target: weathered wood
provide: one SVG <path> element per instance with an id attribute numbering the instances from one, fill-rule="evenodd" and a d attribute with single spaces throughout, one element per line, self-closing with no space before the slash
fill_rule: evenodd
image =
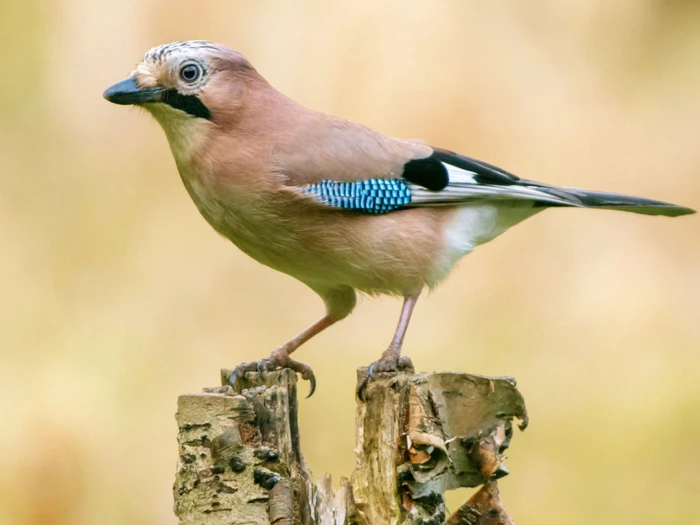
<path id="1" fill-rule="evenodd" d="M 174 491 L 175 512 L 182 524 L 223 525 L 372 525 L 513 524 L 499 500 L 496 480 L 508 473 L 501 461 L 513 434 L 512 419 L 519 418 L 524 428 L 528 422 L 524 402 L 512 379 L 444 372 L 418 375 L 382 374 L 367 386 L 364 402 L 358 402 L 356 414 L 356 467 L 350 481 L 342 477 L 338 488 L 334 490 L 329 476 L 323 474 L 316 485 L 301 453 L 297 415 L 296 375 L 288 369 L 263 374 L 247 374 L 242 380 L 242 394 L 237 394 L 228 386 L 207 389 L 202 393 L 181 395 L 178 401 L 179 457 Z M 448 519 L 444 501 L 444 491 L 458 487 L 472 487 L 485 486 Z M 222 371 L 222 384 L 228 383 L 228 371 Z"/>
<path id="2" fill-rule="evenodd" d="M 447 520 L 446 525 L 514 525 L 513 521 L 508 514 L 500 500 L 500 496 L 497 483 L 496 481 L 488 481 L 484 485 L 470 500 L 463 505 Z"/>

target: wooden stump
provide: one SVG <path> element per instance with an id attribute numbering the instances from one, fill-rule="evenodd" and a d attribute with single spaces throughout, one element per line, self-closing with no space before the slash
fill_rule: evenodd
<path id="1" fill-rule="evenodd" d="M 513 434 L 512 419 L 519 418 L 523 430 L 527 424 L 525 404 L 512 379 L 446 372 L 416 375 L 382 374 L 368 385 L 365 402 L 358 402 L 356 417 L 356 468 L 350 480 L 342 477 L 336 490 L 325 473 L 316 484 L 301 453 L 297 416 L 296 375 L 288 369 L 263 374 L 248 374 L 243 380 L 242 394 L 237 394 L 228 386 L 207 389 L 202 393 L 181 395 L 178 401 L 179 457 L 174 488 L 175 512 L 182 524 L 223 525 L 404 525 L 513 524 L 499 500 L 497 480 L 508 473 L 501 461 Z M 448 518 L 443 495 L 449 488 L 482 486 L 480 491 Z M 222 371 L 222 383 L 227 384 L 230 371 Z"/>

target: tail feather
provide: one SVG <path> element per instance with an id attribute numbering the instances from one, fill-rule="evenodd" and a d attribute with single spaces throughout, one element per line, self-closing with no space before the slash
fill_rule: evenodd
<path id="1" fill-rule="evenodd" d="M 656 215 L 674 217 L 696 213 L 693 209 L 660 201 L 639 197 L 627 195 L 603 192 L 591 191 L 574 188 L 551 188 L 559 192 L 564 192 L 570 195 L 576 199 L 585 207 L 623 211 L 648 215 Z M 541 191 L 549 193 L 550 187 L 545 186 L 537 188 Z"/>

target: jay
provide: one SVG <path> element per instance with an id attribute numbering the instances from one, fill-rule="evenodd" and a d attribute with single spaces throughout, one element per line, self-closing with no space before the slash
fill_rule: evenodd
<path id="1" fill-rule="evenodd" d="M 389 137 L 360 124 L 308 109 L 273 88 L 240 53 L 222 45 L 204 41 L 183 41 L 150 49 L 128 78 L 105 90 L 104 97 L 115 104 L 142 106 L 160 123 L 167 137 L 182 180 L 196 206 L 212 227 L 257 261 L 300 280 L 319 295 L 325 304 L 325 315 L 261 361 L 240 364 L 231 376 L 232 387 L 244 372 L 289 367 L 311 382 L 310 396 L 317 385 L 310 366 L 291 359 L 290 354 L 309 339 L 350 314 L 356 303 L 356 292 L 402 296 L 403 307 L 393 340 L 360 383 L 359 396 L 373 374 L 413 368 L 409 358 L 401 355 L 401 346 L 416 302 L 423 288 L 432 288 L 445 279 L 459 259 L 516 224 L 548 208 L 597 208 L 673 217 L 695 212 L 689 208 L 638 197 L 561 187 L 523 179 L 493 165 L 418 141 Z"/>

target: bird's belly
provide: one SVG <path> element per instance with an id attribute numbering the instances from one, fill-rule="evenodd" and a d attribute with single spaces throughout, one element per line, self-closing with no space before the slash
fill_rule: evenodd
<path id="1" fill-rule="evenodd" d="M 469 203 L 452 210 L 452 217 L 445 222 L 442 234 L 443 246 L 437 259 L 431 275 L 431 279 L 438 282 L 446 277 L 458 260 L 478 246 L 492 240 L 516 224 L 542 210 L 533 206 L 533 202 L 525 201 L 504 201 L 493 203 L 479 202 Z"/>
<path id="2" fill-rule="evenodd" d="M 436 230 L 440 213 L 434 209 L 408 210 L 380 216 L 331 212 L 326 210 L 308 211 L 304 214 L 282 215 L 268 215 L 264 222 L 229 223 L 222 233 L 247 254 L 260 262 L 294 277 L 317 289 L 347 286 L 371 294 L 388 294 L 403 295 L 417 292 L 427 284 L 426 277 L 430 270 L 438 244 Z"/>

